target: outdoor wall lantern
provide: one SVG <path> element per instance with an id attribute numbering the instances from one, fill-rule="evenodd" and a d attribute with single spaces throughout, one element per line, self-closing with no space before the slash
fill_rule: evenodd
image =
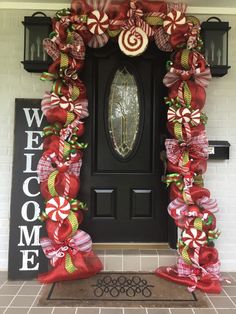
<path id="1" fill-rule="evenodd" d="M 228 69 L 231 67 L 228 64 L 228 33 L 231 28 L 229 25 L 229 22 L 223 22 L 217 17 L 210 17 L 206 22 L 201 23 L 201 31 L 203 42 L 204 42 L 205 56 L 206 59 L 210 65 L 212 76 L 221 77 L 228 73 Z"/>
<path id="2" fill-rule="evenodd" d="M 29 72 L 38 72 L 47 71 L 48 67 L 51 62 L 50 58 L 43 49 L 43 39 L 49 36 L 51 29 L 51 18 L 46 16 L 43 12 L 35 12 L 32 16 L 28 16 L 24 17 L 24 22 L 22 22 L 24 26 L 24 61 L 22 61 L 25 70 Z"/>

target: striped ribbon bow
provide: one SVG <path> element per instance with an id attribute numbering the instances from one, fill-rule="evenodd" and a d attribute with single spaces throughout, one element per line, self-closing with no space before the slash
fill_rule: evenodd
<path id="1" fill-rule="evenodd" d="M 163 80 L 164 85 L 169 88 L 173 85 L 178 81 L 185 81 L 191 79 L 189 78 L 193 78 L 195 82 L 199 85 L 203 87 L 207 87 L 208 86 L 211 79 L 211 75 L 210 68 L 207 68 L 203 71 L 200 70 L 200 68 L 192 69 L 188 71 L 184 70 L 180 70 L 173 67 L 171 67 L 170 70 L 165 76 Z"/>
<path id="2" fill-rule="evenodd" d="M 205 209 L 203 210 L 207 210 L 213 213 L 217 212 L 218 210 L 219 212 L 219 208 L 216 200 L 214 199 L 208 198 L 210 197 L 202 196 L 204 197 L 200 198 L 196 201 L 196 203 L 199 207 Z"/>
<path id="3" fill-rule="evenodd" d="M 45 255 L 49 260 L 50 258 L 50 264 L 54 267 L 59 263 L 60 263 L 62 258 L 67 254 L 68 254 L 72 257 L 74 255 L 78 252 L 87 252 L 91 251 L 92 247 L 92 241 L 90 235 L 85 232 L 81 230 L 77 230 L 75 234 L 70 238 L 69 238 L 62 243 L 56 243 L 52 240 L 50 238 L 46 238 L 46 237 L 40 239 L 40 243 L 43 251 Z"/>
<path id="4" fill-rule="evenodd" d="M 175 139 L 167 139 L 165 142 L 167 157 L 170 162 L 174 164 L 180 163 L 179 164 L 180 168 L 189 162 L 189 157 L 193 158 L 197 158 L 204 159 L 208 158 L 208 142 L 205 131 L 203 131 L 197 136 L 191 137 L 185 141 L 179 141 Z"/>
<path id="5" fill-rule="evenodd" d="M 60 162 L 57 157 L 55 153 L 51 153 L 48 157 L 44 155 L 40 158 L 37 168 L 37 173 L 41 183 L 47 180 L 51 173 L 55 171 L 59 171 L 61 173 L 65 173 L 70 175 L 72 174 L 76 176 L 77 177 L 79 177 L 80 171 L 82 164 L 82 160 L 76 161 L 74 160 L 77 160 L 77 154 L 71 154 L 71 156 L 70 160 L 64 162 Z M 56 167 L 52 166 L 55 165 Z"/>
<path id="6" fill-rule="evenodd" d="M 199 265 L 190 265 L 185 263 L 182 258 L 178 258 L 177 265 L 177 270 L 174 272 L 177 272 L 178 276 L 183 277 L 188 277 L 193 281 L 193 285 L 189 287 L 188 288 L 189 292 L 193 292 L 196 288 L 197 287 L 197 283 L 200 279 L 202 281 L 217 280 L 217 281 L 221 280 L 220 273 L 220 262 L 218 261 L 215 263 L 211 263 L 203 267 Z"/>
<path id="7" fill-rule="evenodd" d="M 126 29 L 128 29 L 132 32 L 130 33 L 135 33 L 135 27 L 139 27 L 145 32 L 148 37 L 150 37 L 154 35 L 154 31 L 150 25 L 144 20 L 143 19 L 143 12 L 139 7 L 138 9 L 135 3 L 137 1 L 131 1 L 130 4 L 130 8 L 127 13 L 128 20 L 126 24 L 121 28 Z"/>
<path id="8" fill-rule="evenodd" d="M 181 198 L 176 198 L 170 203 L 167 209 L 171 217 L 176 220 L 181 220 L 182 223 L 185 223 L 190 219 L 197 217 L 202 219 L 203 220 L 207 220 L 209 215 L 208 213 L 202 213 L 200 209 L 196 206 L 192 207 L 192 208 Z"/>

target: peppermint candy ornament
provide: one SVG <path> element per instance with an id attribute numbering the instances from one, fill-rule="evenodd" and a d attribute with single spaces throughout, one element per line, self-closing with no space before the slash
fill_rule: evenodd
<path id="1" fill-rule="evenodd" d="M 189 228 L 191 229 L 184 230 L 182 236 L 182 240 L 184 243 L 184 244 L 190 248 L 198 248 L 204 245 L 205 245 L 207 238 L 206 233 L 202 231 L 198 230 L 194 228 Z"/>
<path id="2" fill-rule="evenodd" d="M 191 122 L 192 125 L 196 126 L 200 124 L 200 117 L 201 119 L 200 111 L 199 109 L 191 111 L 187 108 L 180 108 L 176 110 L 172 107 L 171 106 L 168 110 L 167 114 L 167 118 L 169 122 L 176 122 L 183 123 L 187 123 Z"/>
<path id="3" fill-rule="evenodd" d="M 167 15 L 164 21 L 163 20 L 163 25 L 164 29 L 167 34 L 171 35 L 174 30 L 175 30 L 178 25 L 182 25 L 186 23 L 186 18 L 184 14 L 180 11 L 176 10 L 171 10 Z"/>
<path id="4" fill-rule="evenodd" d="M 187 108 L 179 108 L 178 110 L 177 108 L 176 115 L 176 121 L 180 123 L 189 123 L 190 121 L 191 113 L 189 109 Z"/>
<path id="5" fill-rule="evenodd" d="M 54 221 L 60 221 L 66 219 L 70 212 L 71 207 L 69 202 L 63 197 L 59 196 L 55 196 L 57 197 L 52 198 L 46 203 L 46 207 L 45 211 L 49 218 Z"/>
<path id="6" fill-rule="evenodd" d="M 139 27 L 132 27 L 131 29 L 123 30 L 120 34 L 118 40 L 119 46 L 122 52 L 127 55 L 130 56 L 137 56 L 141 54 L 146 50 L 148 43 L 148 37 L 146 33 Z"/>
<path id="7" fill-rule="evenodd" d="M 98 11 L 99 10 L 95 10 L 90 13 L 89 13 L 87 21 L 87 26 L 90 32 L 95 35 L 100 35 L 104 33 L 105 33 L 109 26 L 109 19 L 106 13 Z"/>

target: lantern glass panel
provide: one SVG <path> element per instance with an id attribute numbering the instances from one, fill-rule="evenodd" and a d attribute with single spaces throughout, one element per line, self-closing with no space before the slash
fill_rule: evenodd
<path id="1" fill-rule="evenodd" d="M 43 47 L 43 39 L 47 37 L 48 37 L 48 25 L 27 25 L 25 31 L 25 39 L 26 37 L 25 43 L 26 47 L 25 48 L 25 60 L 28 61 L 47 61 L 49 60 L 48 56 L 44 50 Z"/>
<path id="2" fill-rule="evenodd" d="M 206 35 L 207 40 L 205 42 L 205 56 L 208 63 L 213 66 L 218 66 L 227 65 L 227 32 L 218 30 L 207 30 Z"/>

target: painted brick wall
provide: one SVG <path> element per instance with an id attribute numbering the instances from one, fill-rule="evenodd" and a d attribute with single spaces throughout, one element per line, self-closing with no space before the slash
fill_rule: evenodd
<path id="1" fill-rule="evenodd" d="M 214 78 L 207 91 L 207 98 L 206 113 L 208 114 L 209 120 L 207 128 L 209 139 L 222 140 L 228 140 L 231 144 L 231 155 L 229 161 L 210 161 L 208 164 L 208 171 L 205 177 L 205 184 L 212 192 L 212 196 L 217 198 L 221 210 L 217 215 L 219 228 L 223 231 L 220 238 L 216 243 L 219 250 L 222 262 L 222 269 L 227 270 L 236 271 L 236 203 L 234 199 L 236 191 L 236 106 L 235 102 L 236 96 L 236 22 L 235 16 L 227 17 L 222 16 L 222 20 L 229 20 L 230 24 L 232 28 L 230 32 L 230 52 L 229 61 L 232 68 L 227 76 L 223 78 Z M 26 72 L 20 63 L 23 55 L 23 27 L 21 23 L 25 15 L 31 15 L 33 11 L 13 10 L 0 10 L 0 41 L 1 45 L 0 52 L 0 212 L 0 270 L 6 270 L 8 257 L 9 223 L 13 147 L 14 117 L 14 98 L 41 98 L 44 91 L 51 85 L 39 81 L 39 75 Z M 204 16 L 199 17 L 204 20 Z"/>

